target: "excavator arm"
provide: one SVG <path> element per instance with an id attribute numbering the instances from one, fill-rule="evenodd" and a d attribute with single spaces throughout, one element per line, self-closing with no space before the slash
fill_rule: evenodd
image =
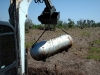
<path id="1" fill-rule="evenodd" d="M 43 11 L 39 17 L 38 15 L 38 20 L 43 24 L 57 24 L 59 20 L 60 16 L 60 12 L 56 12 L 56 8 L 52 5 L 51 0 L 43 0 L 46 6 L 44 10 Z"/>
<path id="2" fill-rule="evenodd" d="M 52 7 L 52 5 L 51 0 L 44 0 L 44 2 L 47 8 L 48 7 L 50 10 Z"/>

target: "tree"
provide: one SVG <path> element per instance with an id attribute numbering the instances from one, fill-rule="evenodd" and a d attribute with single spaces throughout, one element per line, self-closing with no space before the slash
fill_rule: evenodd
<path id="1" fill-rule="evenodd" d="M 95 22 L 96 21 L 92 20 L 91 20 L 90 24 L 91 22 L 91 27 L 95 27 Z"/>
<path id="2" fill-rule="evenodd" d="M 96 22 L 96 27 L 100 27 L 100 22 L 98 22 L 97 24 Z"/>
<path id="3" fill-rule="evenodd" d="M 58 23 L 58 26 L 62 26 L 63 25 L 63 21 L 60 20 Z"/>
<path id="4" fill-rule="evenodd" d="M 74 27 L 74 23 L 75 25 L 74 21 L 72 21 L 69 17 L 68 22 L 69 20 L 68 24 L 68 28 L 70 28 Z"/>
<path id="5" fill-rule="evenodd" d="M 77 22 L 78 26 L 82 29 L 83 29 L 83 22 L 84 21 L 80 20 L 78 21 Z"/>
<path id="6" fill-rule="evenodd" d="M 86 26 L 86 20 L 83 20 L 83 28 L 87 27 Z"/>
<path id="7" fill-rule="evenodd" d="M 32 20 L 31 19 L 27 19 L 25 22 L 25 31 L 29 31 L 29 29 L 31 29 L 33 25 Z"/>
<path id="8" fill-rule="evenodd" d="M 90 27 L 91 25 L 90 26 L 91 22 L 90 20 L 87 20 L 87 26 Z"/>
<path id="9" fill-rule="evenodd" d="M 68 28 L 68 23 L 64 21 L 63 24 L 64 28 Z"/>

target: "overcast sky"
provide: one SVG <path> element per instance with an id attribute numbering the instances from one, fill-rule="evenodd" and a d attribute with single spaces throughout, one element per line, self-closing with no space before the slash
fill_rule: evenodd
<path id="1" fill-rule="evenodd" d="M 61 15 L 60 13 L 60 19 L 64 21 L 65 21 L 69 20 L 67 19 L 70 18 L 75 21 L 82 19 L 86 19 L 95 20 L 96 22 L 100 22 L 100 0 L 51 0 L 53 5 L 56 7 L 57 11 L 60 11 Z M 31 4 L 30 5 L 28 14 L 29 18 L 31 18 L 33 23 L 38 24 L 39 24 L 39 22 L 37 18 L 41 13 L 45 7 L 45 4 L 43 3 L 39 3 L 41 4 L 34 3 L 34 0 L 33 0 Z M 8 21 L 9 17 L 8 10 L 10 2 L 10 0 L 0 0 L 0 20 L 7 21 Z"/>

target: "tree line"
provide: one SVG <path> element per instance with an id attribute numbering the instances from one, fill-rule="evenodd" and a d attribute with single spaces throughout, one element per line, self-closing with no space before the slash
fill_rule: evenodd
<path id="1" fill-rule="evenodd" d="M 30 29 L 45 29 L 45 27 L 48 29 L 50 29 L 53 30 L 51 29 L 55 30 L 57 26 L 59 28 L 73 28 L 77 27 L 82 29 L 85 28 L 96 27 L 100 27 L 100 22 L 95 22 L 94 20 L 90 20 L 86 19 L 88 20 L 83 20 L 81 19 L 77 21 L 76 22 L 76 23 L 71 19 L 69 17 L 68 22 L 62 21 L 60 20 L 57 25 L 53 25 L 45 26 L 46 25 L 41 24 L 37 25 L 31 22 L 33 21 L 31 19 L 27 19 L 25 23 L 25 30 L 28 31 Z M 55 26 L 56 26 L 56 27 L 55 27 Z"/>
<path id="2" fill-rule="evenodd" d="M 58 25 L 59 27 L 59 25 L 64 26 L 68 28 L 78 27 L 81 28 L 86 28 L 89 27 L 87 28 L 94 27 L 100 27 L 100 22 L 96 23 L 94 20 L 90 20 L 86 19 L 88 20 L 83 20 L 81 19 L 76 22 L 78 23 L 76 23 L 72 20 L 69 18 L 68 20 L 68 24 L 67 22 L 59 21 Z"/>

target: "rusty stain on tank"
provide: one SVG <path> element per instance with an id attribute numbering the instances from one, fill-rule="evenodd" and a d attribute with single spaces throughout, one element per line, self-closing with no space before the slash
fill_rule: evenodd
<path id="1" fill-rule="evenodd" d="M 70 39 L 69 43 L 72 44 L 73 44 L 73 42 L 68 36 L 69 41 Z"/>

